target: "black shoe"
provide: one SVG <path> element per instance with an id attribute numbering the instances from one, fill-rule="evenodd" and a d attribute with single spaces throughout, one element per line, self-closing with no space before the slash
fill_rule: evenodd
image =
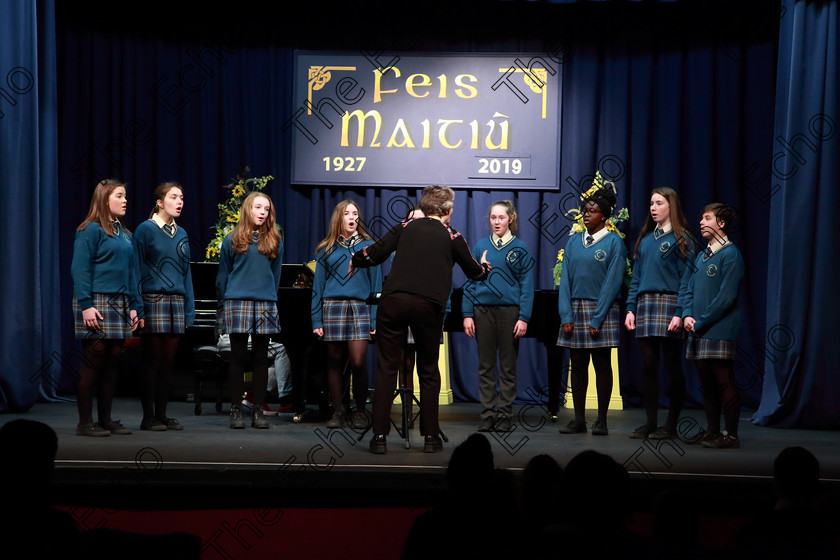
<path id="1" fill-rule="evenodd" d="M 121 424 L 120 420 L 113 420 L 104 424 L 100 422 L 100 426 L 108 431 L 112 434 L 117 435 L 128 435 L 133 434 L 131 430 Z"/>
<path id="2" fill-rule="evenodd" d="M 628 436 L 632 439 L 647 439 L 652 432 L 654 431 L 646 424 L 637 428 Z"/>
<path id="3" fill-rule="evenodd" d="M 674 439 L 676 436 L 676 432 L 673 428 L 666 426 L 661 426 L 654 431 L 650 433 L 648 437 L 651 439 L 657 440 Z"/>
<path id="4" fill-rule="evenodd" d="M 478 432 L 488 432 L 492 431 L 495 423 L 495 418 L 491 416 L 487 416 L 482 419 L 478 428 Z"/>
<path id="5" fill-rule="evenodd" d="M 141 422 L 140 429 L 143 431 L 167 431 L 167 425 L 160 421 L 155 418 L 147 419 L 144 418 Z"/>
<path id="6" fill-rule="evenodd" d="M 511 430 L 511 422 L 508 416 L 500 416 L 493 427 L 493 431 L 498 432 L 507 432 Z"/>
<path id="7" fill-rule="evenodd" d="M 107 437 L 111 435 L 110 431 L 104 428 L 97 423 L 90 423 L 88 424 L 79 424 L 76 429 L 76 435 L 81 436 L 103 437 Z"/>
<path id="8" fill-rule="evenodd" d="M 251 424 L 253 428 L 260 429 L 269 429 L 270 426 L 268 422 L 265 417 L 263 410 L 261 406 L 254 406 L 251 410 Z"/>
<path id="9" fill-rule="evenodd" d="M 579 422 L 572 420 L 565 426 L 558 429 L 559 433 L 563 434 L 567 434 L 586 433 L 587 430 L 585 422 Z"/>
<path id="10" fill-rule="evenodd" d="M 243 415 L 241 410 L 239 406 L 233 404 L 230 411 L 230 429 L 243 429 L 246 427 Z"/>
<path id="11" fill-rule="evenodd" d="M 434 436 L 426 435 L 424 441 L 424 453 L 432 453 L 439 452 L 443 450 L 443 444 L 441 438 L 438 436 Z"/>
<path id="12" fill-rule="evenodd" d="M 364 431 L 369 429 L 372 425 L 372 414 L 363 408 L 353 410 L 348 419 L 349 428 L 355 431 Z"/>
<path id="13" fill-rule="evenodd" d="M 369 449 L 371 453 L 378 454 L 385 454 L 387 450 L 386 435 L 374 435 L 370 442 Z"/>
<path id="14" fill-rule="evenodd" d="M 344 419 L 345 413 L 342 411 L 335 411 L 330 419 L 325 426 L 329 429 L 336 429 L 344 427 Z"/>
<path id="15" fill-rule="evenodd" d="M 707 439 L 701 442 L 702 447 L 721 449 L 736 449 L 740 447 L 740 444 L 737 436 L 730 435 L 729 433 L 723 432 L 716 437 L 711 439 Z"/>
<path id="16" fill-rule="evenodd" d="M 606 421 L 596 421 L 593 426 L 591 431 L 592 435 L 601 436 L 605 436 L 609 434 Z"/>
<path id="17" fill-rule="evenodd" d="M 683 442 L 690 445 L 699 444 L 716 439 L 719 435 L 701 428 L 699 432 L 694 436 L 682 439 Z"/>

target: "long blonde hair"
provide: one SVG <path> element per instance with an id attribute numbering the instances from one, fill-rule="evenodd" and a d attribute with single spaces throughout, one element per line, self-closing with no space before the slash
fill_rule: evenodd
<path id="1" fill-rule="evenodd" d="M 96 186 L 92 196 L 88 213 L 84 221 L 78 226 L 76 231 L 80 231 L 85 230 L 88 225 L 92 223 L 98 223 L 106 235 L 113 236 L 112 218 L 109 205 L 109 197 L 117 187 L 125 187 L 125 183 L 117 179 L 112 179 L 101 180 Z M 120 222 L 121 229 L 129 233 L 132 232 Z"/>
<path id="2" fill-rule="evenodd" d="M 238 254 L 244 253 L 253 240 L 253 218 L 252 209 L 255 198 L 264 197 L 269 201 L 269 211 L 268 216 L 258 230 L 258 252 L 274 260 L 277 255 L 281 238 L 276 226 L 275 209 L 274 204 L 269 196 L 261 192 L 251 192 L 245 199 L 240 208 L 240 218 L 233 232 L 231 241 L 234 252 Z"/>
<path id="3" fill-rule="evenodd" d="M 318 245 L 315 252 L 316 254 L 322 249 L 326 249 L 327 254 L 331 253 L 335 244 L 344 233 L 344 225 L 343 218 L 346 208 L 351 205 L 355 207 L 359 212 L 357 231 L 359 235 L 362 239 L 368 240 L 372 239 L 365 229 L 361 217 L 361 211 L 358 204 L 353 199 L 345 199 L 336 205 L 331 216 L 329 230 L 327 235 Z"/>

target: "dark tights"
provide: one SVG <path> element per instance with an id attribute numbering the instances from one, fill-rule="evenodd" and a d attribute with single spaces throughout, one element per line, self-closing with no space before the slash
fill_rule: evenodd
<path id="1" fill-rule="evenodd" d="M 141 401 L 144 419 L 156 418 L 161 421 L 165 422 L 167 418 L 166 411 L 169 395 L 175 353 L 180 339 L 180 335 L 164 334 L 144 334 L 141 338 L 144 357 L 144 365 L 142 374 Z"/>
<path id="2" fill-rule="evenodd" d="M 738 391 L 732 379 L 732 360 L 712 359 L 705 359 L 695 361 L 700 377 L 701 387 L 704 398 L 704 405 L 708 426 L 708 431 L 715 434 L 720 432 L 720 417 L 723 412 L 726 431 L 731 435 L 737 437 L 740 412 L 740 400 Z"/>
<path id="3" fill-rule="evenodd" d="M 665 426 L 672 429 L 676 427 L 685 397 L 685 381 L 682 369 L 681 340 L 664 337 L 643 337 L 638 339 L 639 345 L 642 353 L 644 377 L 643 384 L 643 392 L 647 421 L 647 425 L 650 430 L 656 430 L 658 423 L 659 377 L 660 350 L 669 380 L 669 410 Z"/>
<path id="4" fill-rule="evenodd" d="M 244 391 L 243 374 L 246 370 L 250 359 L 251 369 L 253 373 L 251 392 L 249 394 L 249 401 L 255 405 L 262 406 L 265 402 L 268 378 L 268 357 L 269 335 L 251 334 L 251 352 L 247 351 L 248 333 L 230 334 L 231 350 L 231 359 L 228 372 L 228 378 L 230 389 L 231 406 L 240 405 Z"/>
<path id="5" fill-rule="evenodd" d="M 588 384 L 588 371 L 590 356 L 595 370 L 598 407 L 597 421 L 605 422 L 611 396 L 613 383 L 613 374 L 611 364 L 611 348 L 584 349 L 570 349 L 571 367 L 569 382 L 573 393 L 575 420 L 579 422 L 585 422 L 586 395 Z"/>
<path id="6" fill-rule="evenodd" d="M 356 408 L 363 409 L 367 400 L 369 383 L 366 365 L 366 353 L 369 342 L 365 340 L 354 340 L 343 342 L 326 342 L 328 383 L 332 405 L 334 412 L 341 412 L 344 408 L 344 402 L 345 386 L 343 380 L 343 374 L 345 362 L 349 362 L 349 366 L 352 371 L 353 395 L 356 404 Z"/>
<path id="7" fill-rule="evenodd" d="M 111 422 L 112 403 L 114 397 L 119 361 L 124 344 L 124 339 L 96 339 L 83 341 L 83 355 L 79 370 L 79 376 L 76 382 L 77 403 L 79 414 L 79 424 L 93 424 L 92 409 L 94 383 L 96 385 L 98 421 L 104 425 Z"/>

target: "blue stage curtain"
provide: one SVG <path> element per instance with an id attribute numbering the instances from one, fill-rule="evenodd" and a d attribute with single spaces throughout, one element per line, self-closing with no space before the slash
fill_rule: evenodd
<path id="1" fill-rule="evenodd" d="M 741 297 L 745 325 L 738 347 L 746 358 L 765 338 L 768 205 L 744 185 L 743 176 L 755 162 L 765 162 L 771 149 L 777 24 L 752 8 L 726 12 L 747 24 L 760 15 L 768 32 L 720 31 L 711 13 L 694 29 L 679 28 L 695 20 L 649 3 L 599 2 L 597 11 L 573 2 L 574 20 L 541 5 L 498 3 L 499 9 L 542 9 L 547 15 L 535 27 L 527 17 L 513 27 L 474 25 L 475 40 L 439 29 L 425 37 L 419 23 L 416 51 L 540 52 L 561 36 L 569 55 L 563 66 L 561 165 L 557 192 L 458 190 L 453 225 L 472 243 L 488 233 L 486 216 L 493 201 L 509 197 L 520 210 L 520 235 L 533 250 L 536 288 L 552 289 L 551 273 L 558 250 L 566 244 L 562 198 L 587 188 L 599 166 L 616 179 L 619 207 L 628 206 L 632 218 L 622 226 L 630 249 L 648 211 L 649 192 L 654 186 L 671 185 L 679 192 L 695 234 L 699 211 L 707 202 L 720 201 L 736 206 L 744 219 L 733 237 L 744 253 L 748 272 Z M 334 204 L 348 196 L 358 199 L 365 220 L 396 221 L 389 204 L 397 197 L 417 198 L 417 189 L 354 189 L 289 185 L 290 127 L 282 128 L 301 101 L 291 98 L 293 48 L 356 50 L 366 35 L 380 33 L 376 21 L 343 26 L 346 37 L 326 26 L 316 34 L 303 29 L 291 37 L 255 20 L 223 26 L 172 23 L 155 27 L 155 13 L 135 14 L 147 22 L 141 31 L 129 25 L 116 29 L 78 15 L 75 6 L 59 6 L 60 163 L 59 272 L 61 279 L 62 352 L 72 352 L 74 343 L 70 317 L 72 233 L 84 216 L 94 184 L 103 177 L 116 176 L 128 182 L 129 207 L 126 222 L 132 229 L 149 214 L 154 186 L 165 179 L 185 184 L 186 209 L 180 222 L 195 240 L 194 255 L 200 260 L 225 193 L 220 189 L 243 165 L 249 165 L 253 175 L 273 174 L 277 179 L 267 188 L 287 233 L 286 262 L 313 260 L 316 243 L 324 236 Z M 453 391 L 459 400 L 478 400 L 474 341 L 456 333 L 452 346 Z M 519 367 L 519 401 L 532 401 L 537 390 L 546 385 L 546 358 L 542 346 L 527 338 L 521 345 Z M 621 348 L 622 389 L 629 404 L 638 404 L 641 385 L 641 360 L 633 337 L 624 335 Z M 742 360 L 744 406 L 758 405 L 761 377 Z M 702 400 L 693 370 L 689 365 L 689 404 L 698 405 Z M 661 2 L 668 8 L 695 9 L 692 2 Z M 464 279 L 456 269 L 455 287 Z"/>
<path id="2" fill-rule="evenodd" d="M 39 397 L 54 400 L 61 359 L 56 349 L 60 347 L 59 327 L 61 314 L 59 303 L 58 247 L 57 110 L 55 31 L 53 2 L 30 0 L 0 3 L 0 148 L 0 182 L 3 186 L 4 216 L 0 223 L 0 275 L 3 285 L 2 306 L 0 312 L 0 411 L 20 411 L 28 409 Z"/>
<path id="3" fill-rule="evenodd" d="M 840 274 L 840 239 L 837 234 L 837 210 L 840 203 L 840 161 L 836 134 L 840 123 L 840 98 L 838 94 L 840 56 L 838 3 L 834 1 L 784 1 L 779 44 L 775 126 L 772 165 L 771 227 L 769 234 L 767 321 L 769 326 L 765 354 L 766 373 L 760 405 L 753 422 L 766 426 L 839 429 L 840 423 L 837 401 L 840 391 L 840 378 L 837 374 L 836 282 Z"/>

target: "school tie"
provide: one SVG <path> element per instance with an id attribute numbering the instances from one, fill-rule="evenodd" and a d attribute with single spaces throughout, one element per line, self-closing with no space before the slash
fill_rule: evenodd
<path id="1" fill-rule="evenodd" d="M 498 248 L 501 248 L 502 247 L 502 243 L 501 239 L 499 239 L 496 244 Z"/>
<path id="2" fill-rule="evenodd" d="M 657 238 L 664 234 L 663 230 L 661 228 L 657 227 L 655 230 L 655 237 Z"/>
<path id="3" fill-rule="evenodd" d="M 708 246 L 707 246 L 704 251 L 705 255 L 706 258 L 710 258 L 712 255 L 712 251 L 710 247 Z"/>
<path id="4" fill-rule="evenodd" d="M 174 235 L 174 226 L 173 226 L 169 224 L 164 224 L 163 229 L 165 233 L 171 237 Z"/>
<path id="5" fill-rule="evenodd" d="M 594 241 L 594 239 L 592 236 L 588 235 L 587 234 L 585 241 L 586 241 L 586 245 L 587 247 L 591 245 Z"/>

